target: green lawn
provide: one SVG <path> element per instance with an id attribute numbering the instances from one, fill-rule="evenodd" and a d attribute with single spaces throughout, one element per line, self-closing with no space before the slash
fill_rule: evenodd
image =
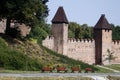
<path id="1" fill-rule="evenodd" d="M 114 69 L 120 71 L 120 64 L 110 64 L 112 65 L 108 65 L 104 66 L 112 69 Z"/>
<path id="2" fill-rule="evenodd" d="M 95 66 L 98 70 L 94 72 L 99 73 L 113 73 L 113 71 L 106 69 L 96 66 Z"/>
<path id="3" fill-rule="evenodd" d="M 85 77 L 0 77 L 0 80 L 93 80 L 93 79 Z"/>

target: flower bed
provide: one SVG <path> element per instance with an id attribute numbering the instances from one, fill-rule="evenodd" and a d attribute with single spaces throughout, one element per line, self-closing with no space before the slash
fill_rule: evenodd
<path id="1" fill-rule="evenodd" d="M 91 68 L 85 68 L 85 72 L 93 72 L 95 71 Z"/>
<path id="2" fill-rule="evenodd" d="M 81 72 L 81 71 L 79 67 L 73 67 L 71 68 L 72 72 L 79 71 L 77 72 Z"/>
<path id="3" fill-rule="evenodd" d="M 43 67 L 42 69 L 42 73 L 43 72 L 47 71 L 52 72 L 52 68 L 48 67 Z"/>
<path id="4" fill-rule="evenodd" d="M 66 68 L 64 67 L 57 67 L 56 70 L 57 68 L 57 72 L 58 72 L 62 71 L 67 72 Z"/>

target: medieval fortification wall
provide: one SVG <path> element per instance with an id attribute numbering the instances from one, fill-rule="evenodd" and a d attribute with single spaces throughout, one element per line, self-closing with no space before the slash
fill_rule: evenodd
<path id="1" fill-rule="evenodd" d="M 95 51 L 94 53 L 95 49 L 95 41 L 94 40 L 90 40 L 86 39 L 82 40 L 69 39 L 67 43 L 67 54 L 64 54 L 67 56 L 74 59 L 79 60 L 80 60 L 87 63 L 92 64 L 96 61 L 94 61 L 95 57 L 95 53 L 94 55 Z M 54 51 L 54 38 L 53 37 L 49 37 L 49 36 L 44 40 L 43 41 L 43 45 L 48 48 Z"/>
<path id="2" fill-rule="evenodd" d="M 68 45 L 67 50 L 67 56 L 74 59 L 79 60 L 80 60 L 87 63 L 92 64 L 94 63 L 95 55 L 94 53 L 96 52 L 94 52 L 95 50 L 94 51 L 95 47 L 94 40 L 90 40 L 84 39 L 86 40 L 76 40 L 78 41 L 74 40 L 68 40 L 68 42 L 67 47 Z"/>
<path id="3" fill-rule="evenodd" d="M 54 50 L 54 37 L 47 36 L 47 37 L 44 41 L 43 39 L 42 45 L 43 45 L 48 48 L 52 50 Z"/>
<path id="4" fill-rule="evenodd" d="M 112 41 L 112 29 L 106 18 L 104 14 L 102 15 L 97 23 L 94 28 L 94 39 L 91 40 L 87 39 L 78 40 L 74 39 L 68 39 L 68 21 L 66 17 L 65 13 L 62 7 L 59 7 L 58 10 L 55 15 L 52 21 L 52 33 L 53 37 L 48 37 L 44 40 L 43 41 L 43 46 L 44 46 L 54 51 L 67 56 L 74 59 L 83 61 L 84 62 L 90 64 L 106 64 L 113 63 L 111 64 L 120 63 L 120 40 L 116 40 Z M 108 61 L 109 56 L 113 56 L 115 59 L 113 60 L 109 59 Z M 114 54 L 109 54 L 109 52 L 112 53 Z"/>
<path id="5" fill-rule="evenodd" d="M 86 63 L 93 64 L 95 61 L 95 40 L 93 39 L 84 39 L 80 40 L 72 39 L 68 39 L 67 44 L 67 54 L 64 54 L 67 56 L 74 59 L 79 60 L 80 60 Z M 120 63 L 120 56 L 119 58 L 120 54 L 120 40 L 116 40 L 112 41 L 112 43 L 106 46 L 110 46 L 111 48 L 111 54 L 113 51 L 113 55 L 115 58 L 115 60 L 112 60 L 111 63 L 113 64 Z M 54 51 L 54 37 L 48 36 L 45 40 L 44 39 L 42 44 L 46 47 Z"/>
<path id="6" fill-rule="evenodd" d="M 115 40 L 113 41 L 112 42 L 112 51 L 115 57 L 116 57 L 115 60 L 112 61 L 113 65 L 115 63 L 120 63 L 120 40 Z"/>

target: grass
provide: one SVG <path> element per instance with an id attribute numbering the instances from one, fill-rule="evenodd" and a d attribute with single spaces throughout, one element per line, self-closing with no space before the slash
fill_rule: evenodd
<path id="1" fill-rule="evenodd" d="M 112 69 L 114 69 L 120 71 L 120 64 L 110 64 L 112 65 L 108 65 L 104 66 Z"/>
<path id="2" fill-rule="evenodd" d="M 86 77 L 11 77 L 7 76 L 9 77 L 0 77 L 0 80 L 93 80 L 93 79 Z"/>
<path id="3" fill-rule="evenodd" d="M 98 70 L 94 72 L 99 73 L 115 73 L 113 71 L 106 69 L 96 66 L 95 66 Z"/>
<path id="4" fill-rule="evenodd" d="M 110 80 L 120 80 L 120 76 L 108 76 L 107 78 Z"/>
<path id="5" fill-rule="evenodd" d="M 11 56 L 10 60 L 13 60 L 13 62 L 11 61 L 14 65 L 14 61 L 15 61 L 19 60 L 19 62 L 23 61 L 24 63 L 25 68 L 23 70 L 38 70 L 39 73 L 41 67 L 48 66 L 53 68 L 57 66 L 57 65 L 62 66 L 63 66 L 70 69 L 71 67 L 75 66 L 79 66 L 84 73 L 85 69 L 85 68 L 89 67 L 94 69 L 96 73 L 97 72 L 102 72 L 106 71 L 107 72 L 111 72 L 111 71 L 100 68 L 93 65 L 90 65 L 85 63 L 81 61 L 75 60 L 71 58 L 68 58 L 68 57 L 57 53 L 40 45 L 36 44 L 32 42 L 32 43 L 28 40 L 24 41 L 16 40 L 9 38 L 8 41 L 6 36 L 5 38 L 1 39 L 0 40 L 1 40 L 0 43 L 1 41 L 0 45 L 2 45 L 1 47 L 5 46 L 6 47 L 6 46 L 10 48 L 11 49 L 13 49 L 16 53 L 16 55 L 17 53 L 20 54 L 18 52 L 25 54 L 24 59 L 25 61 L 19 59 L 21 58 L 19 55 L 19 58 L 17 54 L 17 57 L 15 57 L 15 59 Z M 16 73 L 21 72 L 19 73 L 24 73 L 24 71 L 19 71 L 18 69 L 14 69 L 14 71 L 10 70 L 4 70 L 0 71 L 1 72 L 8 73 L 6 72 L 10 73 L 11 72 Z M 39 68 L 37 63 L 35 65 L 35 62 L 41 63 L 40 64 L 40 66 Z M 29 65 L 26 61 L 26 59 L 30 62 Z M 3 63 L 7 63 L 5 61 L 5 59 L 1 59 L 5 62 Z M 6 49 L 7 48 L 1 48 L 6 50 L 7 51 L 8 51 L 10 50 L 7 50 Z M 30 60 L 28 60 L 28 58 L 25 58 L 28 57 L 32 59 Z M 5 68 L 3 65 L 3 69 L 7 69 L 9 68 Z M 11 55 L 12 53 L 14 57 L 15 55 L 11 52 Z M 20 63 L 16 62 L 19 63 L 14 66 L 16 66 Z M 0 67 L 2 67 L 1 65 L 0 63 Z M 12 66 L 11 63 L 10 65 Z M 33 71 L 36 72 L 38 71 Z M 9 55 L 8 57 L 10 57 Z M 7 57 L 6 59 L 8 59 Z M 31 71 L 27 71 L 29 72 Z M 28 68 L 29 67 L 31 68 Z"/>
<path id="6" fill-rule="evenodd" d="M 40 73 L 40 71 L 27 71 L 15 70 L 0 70 L 0 73 L 13 73 L 17 74 L 18 73 L 19 74 L 30 73 L 34 74 L 32 73 Z"/>

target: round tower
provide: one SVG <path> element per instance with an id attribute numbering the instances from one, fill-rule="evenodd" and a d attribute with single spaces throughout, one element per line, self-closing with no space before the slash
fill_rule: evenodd
<path id="1" fill-rule="evenodd" d="M 108 64 L 108 61 L 106 59 L 108 54 L 108 50 L 112 51 L 111 50 L 112 44 L 112 29 L 110 25 L 105 17 L 105 16 L 103 13 L 102 15 L 97 23 L 94 28 L 94 32 L 95 46 L 95 64 L 99 64 L 100 65 L 104 64 Z"/>
<path id="2" fill-rule="evenodd" d="M 52 34 L 54 38 L 54 51 L 58 52 L 59 53 L 64 55 L 67 54 L 67 47 L 68 33 L 68 21 L 65 13 L 63 7 L 59 7 L 53 19 L 52 20 Z"/>

